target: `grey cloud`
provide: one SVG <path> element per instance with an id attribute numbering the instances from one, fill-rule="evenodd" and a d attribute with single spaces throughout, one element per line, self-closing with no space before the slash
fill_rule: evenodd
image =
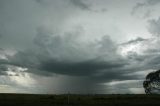
<path id="1" fill-rule="evenodd" d="M 156 56 L 149 57 L 151 58 L 146 61 L 147 65 L 148 65 L 154 69 L 160 69 L 160 62 L 159 64 L 160 60 L 160 56 L 158 55 L 154 55 Z"/>
<path id="2" fill-rule="evenodd" d="M 0 65 L 3 64 L 9 64 L 8 60 L 2 59 L 0 59 Z"/>
<path id="3" fill-rule="evenodd" d="M 61 2 L 66 2 L 66 4 L 70 5 L 70 4 L 83 10 L 90 10 L 90 8 L 89 4 L 87 4 L 85 0 L 61 0 Z M 53 0 L 55 1 L 49 0 L 35 0 L 36 2 L 46 6 L 50 5 L 50 2 L 52 5 L 53 1 L 55 3 L 61 3 L 57 0 Z"/>
<path id="4" fill-rule="evenodd" d="M 113 80 L 119 80 L 132 79 L 134 78 L 130 76 L 126 76 L 126 73 L 131 73 L 127 71 L 129 68 L 125 69 L 126 65 L 127 66 L 131 64 L 127 61 L 129 60 L 124 59 L 119 55 L 116 53 L 117 47 L 117 45 L 107 36 L 104 37 L 99 41 L 92 44 L 81 44 L 79 40 L 77 35 L 75 36 L 70 33 L 71 34 L 61 35 L 56 35 L 42 29 L 41 30 L 37 30 L 37 36 L 35 36 L 33 49 L 22 51 L 17 52 L 14 56 L 8 57 L 9 61 L 7 64 L 20 67 L 28 68 L 27 72 L 46 76 L 55 74 L 55 73 L 60 75 L 79 76 L 84 76 L 89 77 L 93 79 L 92 82 L 96 83 L 103 82 L 107 82 Z M 47 73 L 51 73 L 52 74 L 47 74 Z"/>
<path id="5" fill-rule="evenodd" d="M 17 54 L 12 55 L 8 55 L 4 53 L 7 59 L 0 59 L 0 75 L 5 75 L 5 77 L 13 77 L 19 74 L 6 74 L 8 67 L 14 67 L 9 71 L 17 73 L 15 72 L 16 67 L 27 68 L 23 73 L 29 73 L 30 77 L 32 77 L 39 81 L 39 85 L 46 87 L 47 86 L 54 88 L 55 81 L 54 78 L 62 78 L 62 80 L 58 81 L 58 85 L 62 84 L 58 89 L 62 90 L 67 88 L 79 93 L 82 89 L 84 93 L 86 89 L 94 93 L 94 88 L 100 90 L 99 85 L 97 88 L 97 84 L 104 82 L 108 82 L 116 80 L 120 80 L 143 79 L 131 74 L 140 70 L 154 69 L 158 68 L 159 54 L 158 56 L 159 49 L 151 48 L 147 51 L 148 55 L 139 55 L 135 53 L 130 53 L 128 57 L 125 58 L 118 53 L 117 50 L 119 47 L 109 36 L 105 36 L 100 39 L 94 41 L 94 37 L 100 38 L 99 35 L 88 36 L 89 28 L 93 21 L 96 22 L 96 20 L 90 21 L 90 17 L 87 17 L 93 15 L 97 21 L 102 21 L 101 16 L 105 18 L 106 14 L 92 14 L 86 13 L 80 10 L 89 10 L 94 11 L 91 6 L 95 6 L 95 10 L 105 12 L 106 5 L 101 8 L 102 4 L 106 3 L 110 5 L 108 1 L 102 1 L 99 6 L 90 4 L 89 1 L 81 0 L 26 0 L 16 0 L 12 1 L 0 0 L 0 12 L 1 16 L 0 23 L 0 34 L 2 35 L 0 41 L 0 47 L 4 47 L 0 51 L 7 49 L 14 48 Z M 137 44 L 135 43 L 149 42 L 149 39 L 139 38 L 125 43 L 122 45 Z M 69 31 L 74 30 L 74 26 L 80 25 L 84 24 L 82 28 L 77 27 L 76 31 Z M 64 82 L 65 78 L 59 76 L 67 76 L 68 81 Z M 114 15 L 112 12 L 115 12 L 114 8 L 113 11 L 111 9 L 111 19 Z M 117 6 L 117 2 L 113 2 L 113 8 Z M 50 80 L 49 84 L 45 86 L 45 83 L 49 81 Z M 53 78 L 46 81 L 45 78 Z M 111 29 L 107 29 L 103 32 L 106 32 Z M 112 9 L 112 6 L 106 7 Z M 99 32 L 95 33 L 101 33 L 101 27 Z M 77 17 L 79 18 L 80 21 L 77 21 Z M 40 83 L 43 79 L 44 83 Z M 13 84 L 10 86 L 18 86 Z M 51 82 L 54 85 L 50 86 Z M 14 81 L 7 81 L 11 83 Z M 40 25 L 43 28 L 39 28 Z M 155 55 L 152 55 L 154 51 Z M 87 32 L 82 32 L 87 30 Z M 36 76 L 40 78 L 34 77 Z"/>
<path id="6" fill-rule="evenodd" d="M 110 54 L 110 52 L 116 52 L 116 47 L 113 43 L 108 37 L 105 37 L 97 44 L 101 46 L 98 49 L 93 46 L 95 45 L 86 45 L 88 49 L 91 48 L 92 52 L 92 54 L 82 47 L 80 45 L 76 46 L 76 44 L 75 37 L 71 35 L 65 35 L 64 37 L 56 36 L 51 36 L 51 34 L 47 32 L 40 30 L 40 31 L 34 40 L 35 44 L 37 45 L 35 51 L 30 50 L 22 52 L 18 52 L 12 59 L 11 57 L 11 64 L 13 65 L 17 65 L 23 67 L 31 68 L 43 71 L 47 71 L 60 74 L 73 75 L 87 75 L 89 76 L 95 73 L 99 73 L 100 70 L 115 68 L 121 67 L 122 66 L 126 64 L 126 63 L 121 62 L 124 61 L 115 53 Z M 112 57 L 109 56 L 114 55 L 115 58 L 120 59 L 120 62 L 116 60 Z M 107 58 L 102 58 L 103 55 L 106 55 Z M 102 52 L 102 55 L 97 53 Z"/>
<path id="7" fill-rule="evenodd" d="M 142 81 L 138 80 L 133 81 L 135 80 L 128 80 L 125 82 L 124 80 L 124 83 L 121 83 L 110 86 L 108 86 L 108 89 L 113 93 L 118 93 L 118 92 L 122 93 L 126 92 L 125 93 L 129 94 L 132 93 L 130 94 L 135 93 L 140 93 L 140 94 L 144 93 L 143 90 L 142 85 L 143 81 L 141 80 Z M 141 90 L 138 92 L 131 90 L 133 89 L 135 88 Z"/>
<path id="8" fill-rule="evenodd" d="M 77 7 L 84 10 L 90 10 L 90 8 L 88 4 L 87 4 L 82 0 L 70 0 L 72 4 L 73 4 Z"/>
<path id="9" fill-rule="evenodd" d="M 137 3 L 136 6 L 133 7 L 131 14 L 134 15 L 137 11 L 139 9 L 145 6 L 145 3 Z"/>
<path id="10" fill-rule="evenodd" d="M 77 34 L 76 36 L 72 35 L 72 33 L 64 35 L 57 35 L 49 32 L 42 29 L 38 30 L 37 31 L 37 36 L 35 36 L 34 41 L 33 49 L 22 51 L 16 52 L 18 53 L 11 57 L 7 57 L 9 58 L 9 62 L 4 64 L 9 64 L 15 66 L 24 67 L 28 68 L 27 72 L 32 73 L 39 75 L 52 75 L 55 73 L 60 75 L 79 76 L 85 76 L 94 79 L 90 82 L 94 83 L 107 82 L 114 80 L 138 79 L 137 75 L 128 75 L 130 74 L 137 71 L 142 70 L 153 69 L 153 64 L 149 63 L 151 56 L 146 56 L 132 55 L 132 58 L 129 58 L 125 59 L 116 53 L 117 47 L 117 45 L 107 36 L 106 36 L 102 39 L 101 40 L 90 45 L 85 44 L 81 44 L 79 40 Z M 122 45 L 134 44 L 144 42 L 148 42 L 148 39 L 138 38 L 137 39 L 129 41 Z M 48 73 L 53 73 L 51 74 L 46 74 Z M 95 46 L 98 45 L 97 47 Z"/>
<path id="11" fill-rule="evenodd" d="M 0 62 L 0 76 L 7 76 L 5 77 L 10 76 L 19 76 L 19 74 L 17 70 L 17 67 L 15 66 L 10 65 L 5 63 L 6 64 L 1 64 Z M 14 74 L 12 73 L 7 73 L 10 72 L 14 72 Z"/>
<path id="12" fill-rule="evenodd" d="M 151 17 L 152 13 L 152 12 L 153 11 L 149 10 L 145 12 L 143 17 L 144 19 L 150 17 Z"/>
<path id="13" fill-rule="evenodd" d="M 151 8 L 149 7 L 153 7 L 155 5 L 159 4 L 160 2 L 159 0 L 146 0 L 143 2 L 138 2 L 133 8 L 131 14 L 134 15 L 140 10 L 143 9 L 145 9 L 144 13 L 139 14 L 143 16 L 141 17 L 144 18 L 144 19 L 150 17 L 152 13 L 154 10 Z"/>
<path id="14" fill-rule="evenodd" d="M 127 60 L 131 63 L 132 63 L 131 67 L 128 68 L 132 68 L 127 70 L 132 70 L 134 69 L 135 71 L 142 70 L 147 70 L 149 69 L 154 70 L 158 70 L 160 67 L 160 63 L 159 65 L 160 59 L 159 60 L 160 56 L 159 55 L 160 51 L 158 45 L 159 45 L 159 41 L 160 39 L 154 38 L 146 39 L 140 38 L 142 39 L 137 38 L 137 39 L 129 41 L 123 45 L 127 44 L 125 45 L 130 45 L 134 44 L 132 45 L 139 43 L 137 44 L 145 45 L 141 47 L 142 51 L 142 54 L 138 54 L 135 52 L 134 54 L 134 52 L 130 55 L 129 53 L 128 56 L 129 56 L 128 59 L 130 60 Z M 133 63 L 135 63 L 134 65 Z"/>
<path id="15" fill-rule="evenodd" d="M 0 75 L 7 76 L 19 76 L 18 72 L 16 72 L 17 70 L 18 69 L 14 66 L 10 65 L 6 64 L 8 65 L 4 64 L 1 64 L 0 67 Z M 10 71 L 15 72 L 14 74 L 6 73 Z"/>
<path id="16" fill-rule="evenodd" d="M 62 23 L 66 21 L 65 20 L 69 19 L 67 18 L 75 14 L 75 11 L 72 6 L 69 5 L 67 9 L 64 7 L 66 0 L 62 1 L 63 0 L 48 0 L 50 5 L 44 6 L 39 4 L 33 0 L 26 0 L 28 1 L 22 0 L 17 0 L 11 1 L 1 0 L 0 3 L 2 5 L 3 5 L 0 10 L 1 17 L 0 22 L 0 33 L 1 37 L 0 42 L 0 47 L 7 48 L 14 48 L 18 50 L 21 50 L 25 48 L 30 48 L 32 45 L 32 40 L 36 35 L 36 31 L 37 27 L 42 26 L 46 26 L 47 23 L 48 30 L 50 27 L 52 30 L 55 29 L 60 29 L 58 28 L 62 27 Z M 48 2 L 46 0 L 44 1 Z"/>
<path id="17" fill-rule="evenodd" d="M 112 81 L 118 81 L 131 80 L 144 79 L 142 78 L 138 78 L 138 76 L 136 75 L 129 75 L 133 72 L 138 70 L 132 70 L 134 69 L 129 70 L 129 71 L 124 68 L 125 69 L 121 68 L 119 69 L 118 67 L 117 69 L 109 70 L 106 69 L 106 72 L 102 73 L 101 74 L 103 75 L 95 76 L 91 76 L 91 77 L 93 81 L 93 82 L 98 84 L 99 83 L 108 83 Z"/>
<path id="18" fill-rule="evenodd" d="M 37 56 L 39 64 L 40 65 L 33 64 L 37 61 L 34 62 L 32 59 L 33 63 L 30 63 L 28 56 L 22 56 L 27 58 L 23 61 L 27 61 L 22 63 L 23 60 L 20 61 L 21 62 L 16 63 L 17 61 L 14 63 L 11 64 L 14 65 L 22 67 L 26 67 L 30 70 L 27 72 L 45 76 L 49 76 L 54 74 L 54 73 L 62 75 L 77 76 L 82 76 L 91 77 L 93 82 L 107 82 L 113 80 L 120 80 L 131 79 L 135 79 L 136 76 L 126 76 L 127 73 L 131 73 L 127 70 L 133 71 L 131 70 L 135 71 L 135 70 L 127 68 L 126 70 L 125 67 L 125 66 L 129 64 L 127 61 L 121 60 L 122 59 L 115 61 L 108 61 L 108 62 L 101 60 L 96 59 L 84 61 L 79 62 L 59 61 L 52 59 L 53 60 L 47 59 L 49 60 L 41 61 L 41 58 L 43 57 Z M 18 57 L 21 59 L 24 59 L 20 57 Z M 47 74 L 47 73 L 51 73 L 52 74 Z M 21 55 L 16 55 L 19 56 Z M 36 56 L 32 56 L 35 57 L 36 57 Z M 27 60 L 28 58 L 29 60 Z"/>
<path id="19" fill-rule="evenodd" d="M 7 66 L 3 65 L 0 63 L 1 64 L 0 67 L 0 76 L 3 75 L 7 76 L 6 71 L 8 70 Z"/>
<path id="20" fill-rule="evenodd" d="M 45 0 L 34 0 L 39 3 L 40 3 L 44 1 Z"/>
<path id="21" fill-rule="evenodd" d="M 146 41 L 148 40 L 140 37 L 137 38 L 132 40 L 127 41 L 129 42 L 122 43 L 122 45 L 132 44 L 141 42 Z"/>
<path id="22" fill-rule="evenodd" d="M 75 75 L 80 75 L 89 76 L 87 75 L 91 76 L 93 73 L 93 75 L 97 73 L 102 73 L 99 71 L 106 69 L 104 70 L 108 70 L 108 71 L 112 69 L 113 67 L 116 68 L 121 67 L 125 64 L 121 63 L 117 63 L 103 62 L 104 61 L 99 62 L 96 60 L 88 60 L 90 61 L 85 61 L 77 63 L 69 63 L 65 62 L 67 63 L 61 62 L 63 63 L 59 62 L 51 61 L 46 63 L 42 63 L 41 68 L 43 70 L 53 71 L 53 72 L 62 74 Z"/>
<path id="23" fill-rule="evenodd" d="M 158 0 L 147 0 L 146 3 L 146 4 L 151 5 L 157 5 L 155 4 L 160 3 L 160 1 Z"/>
<path id="24" fill-rule="evenodd" d="M 107 36 L 102 39 L 101 40 L 90 45 L 84 44 L 80 44 L 82 43 L 75 38 L 79 37 L 77 36 L 72 35 L 72 33 L 64 35 L 57 35 L 41 29 L 42 30 L 37 30 L 37 36 L 35 36 L 33 48 L 28 50 L 22 51 L 17 52 L 14 56 L 8 57 L 9 61 L 2 63 L 16 66 L 29 68 L 26 72 L 33 73 L 37 75 L 41 75 L 46 76 L 55 74 L 62 75 L 81 77 L 87 77 L 92 79 L 92 80 L 88 82 L 95 87 L 96 83 L 109 82 L 115 80 L 128 80 L 143 79 L 136 75 L 131 75 L 131 73 L 136 72 L 140 70 L 157 69 L 159 65 L 158 60 L 159 62 L 159 55 L 154 56 L 152 55 L 132 55 L 132 58 L 129 58 L 125 59 L 116 53 L 117 47 L 117 45 Z M 150 42 L 150 39 L 138 38 L 137 39 L 129 41 L 123 44 L 123 45 L 127 45 L 139 43 Z M 150 53 L 150 50 L 146 51 L 146 52 Z M 73 91 L 75 90 L 76 92 L 76 87 Z M 51 73 L 52 74 L 47 74 L 47 73 Z M 89 51 L 88 53 L 88 49 L 90 49 Z M 92 55 L 91 53 L 90 51 L 92 51 Z M 97 45 L 99 46 L 94 46 Z"/>
<path id="25" fill-rule="evenodd" d="M 107 8 L 103 8 L 102 7 L 101 12 L 107 12 L 109 10 Z"/>
<path id="26" fill-rule="evenodd" d="M 3 65 L 0 65 L 0 71 L 6 71 L 7 69 L 7 67 Z"/>
<path id="27" fill-rule="evenodd" d="M 148 21 L 149 24 L 148 29 L 153 36 L 160 36 L 160 30 L 159 32 L 160 26 L 160 18 L 156 19 L 158 20 L 154 19 Z"/>
<path id="28" fill-rule="evenodd" d="M 157 4 L 160 3 L 160 1 L 158 0 L 145 0 L 145 1 L 141 3 L 139 1 L 133 9 L 133 12 L 135 10 L 136 12 L 136 9 L 143 8 L 141 7 L 148 6 L 152 6 Z"/>

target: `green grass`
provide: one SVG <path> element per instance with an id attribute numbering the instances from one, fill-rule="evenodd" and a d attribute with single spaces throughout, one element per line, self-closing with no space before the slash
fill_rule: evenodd
<path id="1" fill-rule="evenodd" d="M 0 94 L 0 106 L 69 106 L 67 105 L 72 106 L 117 106 L 124 105 L 135 106 L 139 105 L 143 106 L 160 105 L 160 95 L 144 95 L 146 94 L 136 95 L 129 94 L 121 95 L 100 95 L 72 95 L 74 94 L 66 95 L 45 95 L 27 94 Z"/>

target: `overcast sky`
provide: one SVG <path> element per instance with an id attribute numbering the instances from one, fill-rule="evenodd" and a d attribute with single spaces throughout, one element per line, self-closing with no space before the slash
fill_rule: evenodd
<path id="1" fill-rule="evenodd" d="M 149 72 L 160 69 L 160 17 L 159 13 L 160 7 L 160 0 L 0 0 L 0 92 L 5 93 L 47 93 L 51 94 L 74 93 L 81 93 L 85 94 L 92 93 L 103 93 L 107 94 L 116 93 L 120 94 L 133 93 L 144 93 L 142 84 L 145 77 Z"/>

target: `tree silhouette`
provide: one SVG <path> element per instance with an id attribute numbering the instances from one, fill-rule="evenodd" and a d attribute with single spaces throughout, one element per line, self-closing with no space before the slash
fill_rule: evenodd
<path id="1" fill-rule="evenodd" d="M 146 79 L 143 83 L 143 86 L 145 90 L 145 93 L 148 94 L 160 93 L 160 70 L 157 71 L 149 73 L 146 77 Z"/>

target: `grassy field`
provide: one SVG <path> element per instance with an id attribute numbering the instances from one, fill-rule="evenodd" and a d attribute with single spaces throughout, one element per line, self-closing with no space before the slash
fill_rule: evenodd
<path id="1" fill-rule="evenodd" d="M 151 106 L 160 105 L 160 95 L 134 95 L 130 94 L 126 95 L 89 95 L 52 95 L 44 95 L 26 94 L 0 94 L 0 106 L 119 106 L 123 105 L 136 106 Z"/>

